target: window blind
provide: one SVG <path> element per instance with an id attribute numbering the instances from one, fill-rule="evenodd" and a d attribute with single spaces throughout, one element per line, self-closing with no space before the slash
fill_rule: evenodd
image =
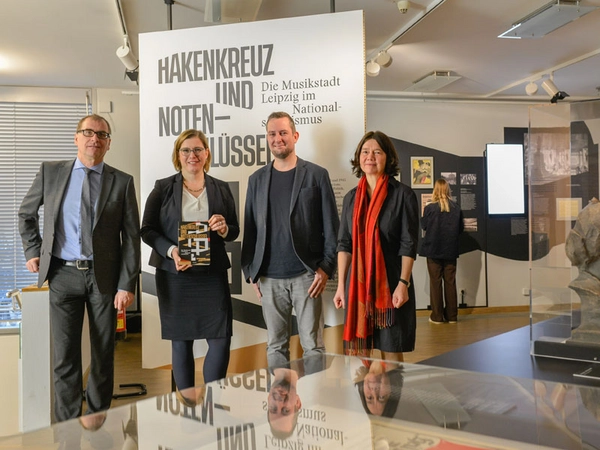
<path id="1" fill-rule="evenodd" d="M 37 283 L 37 274 L 30 273 L 26 268 L 21 239 L 18 230 L 18 210 L 22 200 L 29 188 L 42 162 L 75 158 L 77 151 L 74 142 L 74 135 L 78 121 L 87 114 L 86 103 L 36 103 L 0 102 L 0 304 L 11 303 L 5 293 L 15 288 L 21 288 Z M 43 222 L 43 211 L 41 211 L 40 222 Z"/>

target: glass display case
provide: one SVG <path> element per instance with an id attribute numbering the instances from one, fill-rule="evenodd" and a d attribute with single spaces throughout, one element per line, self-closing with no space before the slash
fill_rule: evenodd
<path id="1" fill-rule="evenodd" d="M 600 242 L 600 203 L 595 203 L 599 197 L 598 142 L 600 138 L 600 100 L 543 105 L 531 108 L 526 153 L 527 181 L 529 198 L 531 302 L 531 350 L 534 355 L 596 362 L 600 362 Z"/>
<path id="2" fill-rule="evenodd" d="M 600 388 L 571 385 L 446 369 L 335 355 L 293 361 L 289 368 L 263 369 L 237 375 L 180 393 L 170 393 L 112 409 L 105 413 L 92 415 L 0 440 L 0 448 L 49 448 L 188 449 L 244 450 L 249 449 L 412 449 L 534 449 L 547 448 L 576 449 L 600 447 Z"/>

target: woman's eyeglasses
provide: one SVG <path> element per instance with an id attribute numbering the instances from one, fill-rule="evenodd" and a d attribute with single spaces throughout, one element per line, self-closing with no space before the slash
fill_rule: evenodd
<path id="1" fill-rule="evenodd" d="M 179 149 L 179 153 L 180 151 L 183 155 L 188 156 L 193 152 L 195 156 L 198 156 L 206 149 L 201 147 L 197 147 L 192 149 L 188 148 L 183 148 Z"/>

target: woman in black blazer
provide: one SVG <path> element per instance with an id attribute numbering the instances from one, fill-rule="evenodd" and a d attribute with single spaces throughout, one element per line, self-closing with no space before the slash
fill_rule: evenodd
<path id="1" fill-rule="evenodd" d="M 458 314 L 456 280 L 455 282 L 457 260 L 459 253 L 458 238 L 464 227 L 461 208 L 451 198 L 450 188 L 446 180 L 442 178 L 435 182 L 431 203 L 426 206 L 421 221 L 421 226 L 425 233 L 421 246 L 420 255 L 427 257 L 427 265 L 430 278 L 430 295 L 431 315 L 429 321 L 435 324 L 442 324 L 445 320 L 451 323 L 456 323 Z"/>
<path id="2" fill-rule="evenodd" d="M 210 167 L 211 156 L 207 138 L 201 131 L 191 129 L 185 131 L 176 139 L 172 155 L 172 162 L 178 173 L 167 178 L 156 181 L 154 188 L 147 199 L 143 217 L 141 233 L 143 241 L 153 248 L 149 262 L 156 270 L 155 278 L 160 314 L 162 338 L 172 340 L 172 366 L 176 385 L 179 391 L 194 386 L 195 378 L 195 368 L 193 345 L 195 339 L 206 339 L 209 347 L 204 363 L 203 372 L 205 383 L 226 377 L 232 332 L 232 307 L 227 274 L 227 270 L 231 265 L 225 249 L 225 241 L 233 241 L 239 236 L 239 226 L 234 199 L 228 184 L 207 174 Z M 210 262 L 206 265 L 193 265 L 180 257 L 178 248 L 179 226 L 181 221 L 190 222 L 198 221 L 207 222 L 210 229 Z"/>
<path id="3" fill-rule="evenodd" d="M 414 351 L 416 335 L 416 303 L 414 287 L 412 283 L 412 270 L 417 251 L 419 225 L 417 199 L 414 191 L 394 178 L 400 171 L 398 154 L 390 138 L 380 131 L 369 131 L 361 139 L 351 161 L 353 173 L 359 178 L 358 186 L 349 191 L 344 197 L 338 238 L 338 287 L 333 299 L 336 308 L 345 308 L 345 319 L 343 336 L 345 353 L 370 356 L 373 349 L 381 350 L 382 360 L 403 361 L 403 353 Z"/>

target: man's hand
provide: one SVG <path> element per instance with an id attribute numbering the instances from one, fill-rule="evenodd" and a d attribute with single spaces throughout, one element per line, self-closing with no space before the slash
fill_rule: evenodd
<path id="1" fill-rule="evenodd" d="M 262 297 L 262 293 L 260 289 L 260 288 L 257 283 L 252 283 L 252 286 L 256 294 L 259 301 L 260 301 Z"/>
<path id="2" fill-rule="evenodd" d="M 33 273 L 38 273 L 39 271 L 39 267 L 40 259 L 39 257 L 35 257 L 30 259 L 26 262 L 26 266 L 29 271 Z"/>
<path id="3" fill-rule="evenodd" d="M 133 303 L 135 297 L 133 293 L 126 291 L 118 291 L 115 296 L 114 305 L 115 309 L 120 311 L 124 310 Z"/>
<path id="4" fill-rule="evenodd" d="M 329 277 L 321 268 L 318 268 L 315 273 L 314 280 L 309 289 L 308 293 L 311 298 L 316 298 L 320 296 L 324 290 L 326 286 L 327 281 Z"/>

